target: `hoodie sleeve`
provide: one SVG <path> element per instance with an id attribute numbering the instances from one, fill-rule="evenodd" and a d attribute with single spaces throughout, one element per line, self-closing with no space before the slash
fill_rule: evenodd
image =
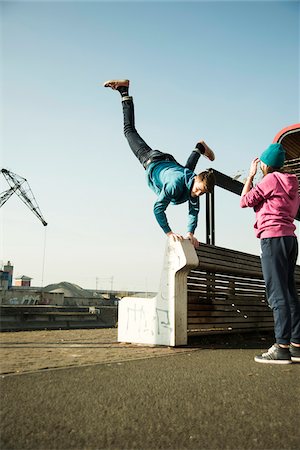
<path id="1" fill-rule="evenodd" d="M 167 195 L 166 194 L 164 189 L 163 189 L 157 199 L 154 205 L 153 211 L 157 221 L 159 225 L 163 230 L 166 234 L 167 233 L 171 231 L 165 212 L 166 208 L 167 208 L 171 201 L 171 198 Z"/>
<path id="2" fill-rule="evenodd" d="M 188 222 L 187 231 L 193 233 L 193 235 L 198 223 L 199 205 L 199 198 L 196 198 L 194 202 L 189 201 L 188 204 L 189 211 L 188 212 Z"/>
<path id="3" fill-rule="evenodd" d="M 249 207 L 254 207 L 270 197 L 273 193 L 276 187 L 277 181 L 276 177 L 273 174 L 269 174 L 264 177 L 260 183 L 259 183 L 246 194 L 242 198 L 241 196 L 240 205 L 242 208 Z"/>

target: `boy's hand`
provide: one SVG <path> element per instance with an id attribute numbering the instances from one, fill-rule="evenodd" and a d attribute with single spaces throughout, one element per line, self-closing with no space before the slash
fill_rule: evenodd
<path id="1" fill-rule="evenodd" d="M 191 232 L 188 232 L 186 236 L 186 238 L 190 240 L 192 244 L 195 248 L 198 248 L 200 244 L 199 243 L 199 242 Z M 184 237 L 171 231 L 167 233 L 167 236 L 171 238 L 175 241 L 180 241 L 184 239 Z"/>
<path id="2" fill-rule="evenodd" d="M 199 242 L 193 234 L 194 233 L 188 232 L 186 237 L 189 239 L 195 248 L 199 248 Z"/>
<path id="3" fill-rule="evenodd" d="M 184 239 L 183 236 L 172 232 L 171 230 L 170 232 L 166 233 L 168 237 L 170 237 L 175 241 L 179 241 Z"/>

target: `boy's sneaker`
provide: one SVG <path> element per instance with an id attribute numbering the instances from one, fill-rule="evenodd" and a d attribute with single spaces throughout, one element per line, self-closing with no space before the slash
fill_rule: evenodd
<path id="1" fill-rule="evenodd" d="M 127 79 L 123 80 L 110 80 L 106 81 L 103 85 L 105 87 L 109 87 L 113 89 L 114 90 L 116 90 L 121 87 L 129 87 L 129 80 Z"/>
<path id="2" fill-rule="evenodd" d="M 289 351 L 290 349 L 291 360 L 294 362 L 299 362 L 300 364 L 300 347 L 297 347 L 292 344 L 291 343 Z"/>
<path id="3" fill-rule="evenodd" d="M 289 348 L 284 348 L 275 343 L 267 352 L 255 357 L 254 360 L 259 363 L 280 364 L 288 364 L 292 363 L 291 356 Z"/>
<path id="4" fill-rule="evenodd" d="M 210 160 L 210 161 L 214 161 L 215 157 L 215 156 L 214 152 L 208 147 L 208 145 L 203 141 L 198 142 L 205 148 L 205 152 L 203 153 L 203 157 L 204 156 Z"/>

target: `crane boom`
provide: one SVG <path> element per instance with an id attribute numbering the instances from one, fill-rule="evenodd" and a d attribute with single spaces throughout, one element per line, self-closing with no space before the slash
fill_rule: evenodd
<path id="1" fill-rule="evenodd" d="M 13 193 L 16 193 L 19 197 L 28 207 L 33 213 L 37 216 L 44 226 L 47 226 L 47 222 L 45 221 L 39 208 L 33 193 L 26 179 L 6 169 L 0 170 L 11 188 L 5 191 L 0 194 L 0 208 L 8 200 Z"/>
<path id="2" fill-rule="evenodd" d="M 3 205 L 11 196 L 15 191 L 17 189 L 11 188 L 9 190 L 5 191 L 0 194 L 0 207 L 3 206 Z"/>

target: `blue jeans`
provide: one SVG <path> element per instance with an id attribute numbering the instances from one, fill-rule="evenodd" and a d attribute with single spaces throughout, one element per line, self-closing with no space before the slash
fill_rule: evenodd
<path id="1" fill-rule="evenodd" d="M 294 275 L 298 251 L 298 245 L 297 238 L 293 236 L 284 236 L 286 237 L 265 238 L 261 240 L 261 260 L 263 275 L 266 287 L 266 293 L 269 304 L 273 312 L 275 337 L 278 344 L 300 343 L 300 302 L 297 293 Z"/>
<path id="2" fill-rule="evenodd" d="M 176 161 L 174 157 L 168 153 L 164 153 L 158 150 L 154 150 L 150 147 L 146 143 L 140 136 L 137 131 L 135 127 L 135 123 L 134 106 L 132 99 L 128 100 L 123 100 L 122 103 L 123 108 L 124 130 L 124 134 L 133 153 L 138 159 L 145 169 L 150 162 L 163 160 Z M 193 172 L 199 159 L 200 155 L 197 151 L 193 151 L 189 157 L 185 166 Z"/>

